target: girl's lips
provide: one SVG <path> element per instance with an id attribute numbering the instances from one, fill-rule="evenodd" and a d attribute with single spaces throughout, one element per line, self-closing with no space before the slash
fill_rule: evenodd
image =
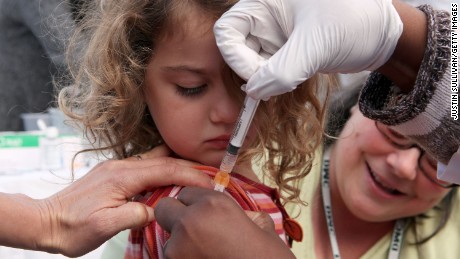
<path id="1" fill-rule="evenodd" d="M 217 149 L 226 149 L 228 144 L 230 140 L 230 137 L 228 136 L 222 136 L 206 141 L 206 143 Z"/>
<path id="2" fill-rule="evenodd" d="M 367 168 L 373 183 L 378 189 L 388 195 L 395 196 L 399 196 L 404 195 L 403 193 L 389 185 L 388 183 L 385 183 L 385 180 L 381 178 L 376 174 L 375 174 L 367 163 L 366 164 Z"/>

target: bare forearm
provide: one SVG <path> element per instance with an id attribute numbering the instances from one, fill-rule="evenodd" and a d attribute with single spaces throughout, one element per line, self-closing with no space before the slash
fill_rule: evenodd
<path id="1" fill-rule="evenodd" d="M 403 32 L 399 40 L 393 55 L 391 57 L 387 62 L 387 63 L 377 70 L 383 74 L 400 87 L 403 92 L 409 92 L 413 87 L 424 55 L 427 42 L 427 22 L 426 15 L 421 11 L 409 5 L 396 0 L 394 0 L 393 4 L 398 12 L 403 23 Z"/>
<path id="2" fill-rule="evenodd" d="M 447 163 L 457 150 L 460 143 L 455 133 L 460 131 L 460 124 L 451 117 L 451 105 L 450 101 L 451 93 L 449 85 L 451 74 L 449 67 L 451 50 L 450 40 L 451 32 L 451 17 L 447 11 L 435 10 L 428 6 L 417 7 L 425 16 L 424 27 L 426 31 L 423 40 L 414 36 L 408 37 L 408 29 L 401 40 L 393 59 L 402 59 L 404 56 L 407 60 L 404 64 L 417 72 L 416 81 L 409 83 L 414 78 L 415 72 L 410 75 L 401 73 L 402 79 L 398 79 L 397 68 L 393 74 L 386 71 L 375 72 L 371 74 L 361 92 L 360 99 L 360 109 L 366 117 L 379 121 L 391 126 L 397 131 L 404 135 L 412 138 L 429 153 L 434 155 L 439 162 Z M 423 58 L 419 66 L 418 61 L 423 51 Z M 420 35 L 421 29 L 417 29 L 415 35 Z M 395 85 L 405 92 L 400 93 Z"/>
<path id="3" fill-rule="evenodd" d="M 25 249 L 40 250 L 41 243 L 41 239 L 45 239 L 49 230 L 45 227 L 46 221 L 41 220 L 47 217 L 44 214 L 45 210 L 41 209 L 40 201 L 21 194 L 10 194 L 0 193 L 0 213 L 1 217 L 0 226 L 0 245 L 21 248 Z"/>

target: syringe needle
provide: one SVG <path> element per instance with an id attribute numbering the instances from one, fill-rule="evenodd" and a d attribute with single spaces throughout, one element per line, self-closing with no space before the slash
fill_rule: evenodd
<path id="1" fill-rule="evenodd" d="M 246 96 L 245 100 L 231 138 L 229 143 L 227 147 L 226 153 L 222 161 L 220 166 L 220 170 L 214 178 L 215 186 L 214 190 L 223 192 L 223 191 L 227 186 L 229 182 L 230 177 L 229 175 L 232 171 L 237 159 L 239 151 L 244 141 L 250 125 L 260 100 L 256 100 L 248 96 Z"/>

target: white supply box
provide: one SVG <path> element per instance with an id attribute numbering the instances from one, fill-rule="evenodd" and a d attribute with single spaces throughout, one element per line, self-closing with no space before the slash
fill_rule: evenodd
<path id="1" fill-rule="evenodd" d="M 27 132 L 8 132 L 0 133 L 0 174 L 12 174 L 30 171 L 45 170 L 57 170 L 61 169 L 68 170 L 72 169 L 72 159 L 75 154 L 83 149 L 81 137 L 71 135 L 59 136 L 52 146 L 44 146 L 46 137 L 42 131 L 29 131 Z M 73 165 L 73 169 L 78 169 L 82 167 L 88 166 L 89 157 L 84 155 L 79 155 Z M 49 153 L 53 155 L 53 161 L 50 161 Z M 50 152 L 50 149 L 56 152 Z"/>
<path id="2" fill-rule="evenodd" d="M 41 164 L 40 159 L 40 135 L 38 131 L 37 133 L 31 132 L 6 132 L 0 134 L 0 174 L 10 174 L 20 172 L 40 169 Z"/>

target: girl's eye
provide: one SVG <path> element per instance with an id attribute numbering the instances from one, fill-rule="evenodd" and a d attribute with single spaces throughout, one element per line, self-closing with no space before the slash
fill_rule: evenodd
<path id="1" fill-rule="evenodd" d="M 191 97 L 196 96 L 202 93 L 206 90 L 207 85 L 203 85 L 195 87 L 187 87 L 181 86 L 176 84 L 176 89 L 179 94 L 186 97 Z"/>

